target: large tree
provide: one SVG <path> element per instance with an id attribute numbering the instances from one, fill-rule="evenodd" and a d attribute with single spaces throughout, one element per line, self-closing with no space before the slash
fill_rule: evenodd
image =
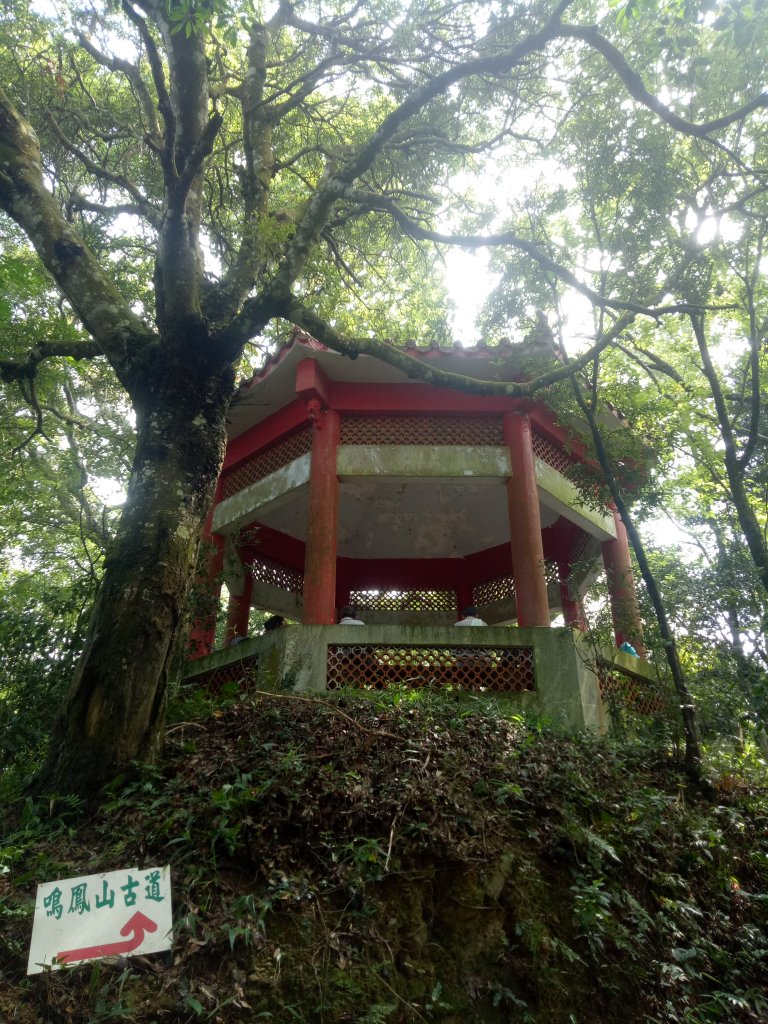
<path id="1" fill-rule="evenodd" d="M 617 344 L 592 363 L 587 384 L 591 396 L 620 408 L 634 437 L 644 439 L 653 481 L 640 505 L 659 514 L 659 497 L 673 495 L 673 512 L 691 525 L 716 556 L 721 589 L 714 592 L 713 615 L 728 621 L 740 676 L 756 680 L 752 693 L 762 687 L 761 645 L 754 638 L 754 601 L 768 603 L 768 506 L 764 467 L 768 448 L 764 408 L 768 314 L 765 285 L 766 191 L 766 131 L 762 115 L 720 133 L 716 144 L 692 131 L 659 132 L 646 107 L 629 108 L 622 94 L 622 80 L 605 80 L 604 104 L 585 104 L 574 110 L 548 151 L 570 169 L 572 183 L 542 180 L 527 202 L 518 204 L 505 233 L 524 237 L 558 262 L 553 268 L 540 260 L 536 274 L 525 273 L 524 257 L 497 250 L 492 261 L 501 278 L 484 311 L 485 326 L 498 329 L 531 304 L 559 310 L 562 342 L 572 344 L 567 317 L 571 300 L 562 271 L 564 241 L 572 251 L 571 263 L 602 297 L 621 295 L 642 305 L 670 296 L 688 303 L 686 315 L 636 319 Z M 731 98 L 734 79 L 757 82 L 766 59 L 766 11 L 760 6 L 729 4 L 702 10 L 696 21 L 693 9 L 645 0 L 628 6 L 644 16 L 623 44 L 623 55 L 632 63 L 647 61 L 646 81 L 661 73 L 666 91 L 699 117 L 715 116 Z M 741 602 L 725 580 L 744 571 L 744 557 L 752 560 L 757 589 L 744 582 Z M 593 300 L 591 330 L 601 330 L 606 308 Z M 616 438 L 606 438 L 610 464 L 631 453 L 614 450 Z M 629 526 L 642 570 L 645 559 L 637 534 Z M 688 629 L 699 615 L 691 608 Z"/>
<path id="2" fill-rule="evenodd" d="M 584 110 L 627 111 L 662 140 L 693 139 L 702 152 L 727 151 L 767 103 L 746 73 L 698 105 L 681 94 L 678 79 L 665 83 L 663 53 L 648 51 L 648 24 L 634 35 L 616 37 L 615 22 L 586 2 L 498 3 L 384 0 L 373 7 L 349 0 L 271 5 L 235 0 L 96 0 L 85 9 L 61 0 L 55 19 L 31 12 L 18 0 L 3 15 L 2 78 L 11 85 L 0 96 L 0 206 L 26 236 L 81 331 L 40 341 L 0 363 L 4 380 L 31 389 L 48 360 L 106 360 L 136 413 L 136 444 L 127 498 L 117 534 L 110 547 L 84 650 L 53 736 L 46 782 L 88 791 L 132 758 L 151 758 L 160 740 L 169 669 L 182 632 L 184 602 L 225 445 L 227 412 L 243 352 L 277 323 L 296 323 L 344 353 L 370 352 L 440 384 L 457 383 L 379 338 L 447 333 L 433 276 L 434 246 L 493 242 L 523 253 L 530 268 L 583 294 L 602 312 L 596 343 L 573 364 L 553 370 L 526 384 L 463 382 L 461 386 L 515 395 L 530 394 L 590 360 L 640 314 L 704 310 L 683 295 L 573 265 L 568 241 L 510 230 L 488 239 L 476 231 L 491 214 L 468 195 L 468 176 L 489 164 L 521 168 L 539 158 Z M 693 13 L 684 27 L 693 35 L 710 31 Z M 619 162 L 623 128 L 618 118 L 616 152 L 605 160 Z M 525 190 L 509 170 L 506 188 Z M 635 257 L 617 244 L 615 260 Z"/>

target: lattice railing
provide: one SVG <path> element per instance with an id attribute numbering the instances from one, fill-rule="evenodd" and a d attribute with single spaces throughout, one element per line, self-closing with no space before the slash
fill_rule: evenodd
<path id="1" fill-rule="evenodd" d="M 567 474 L 572 465 L 572 461 L 563 447 L 557 447 L 534 430 L 532 433 L 532 446 L 534 455 L 563 474 Z"/>
<path id="2" fill-rule="evenodd" d="M 482 446 L 500 446 L 504 444 L 501 419 L 497 417 L 450 417 L 419 415 L 401 416 L 351 416 L 342 418 L 340 439 L 342 445 L 380 445 L 459 446 L 463 445 Z"/>
<path id="3" fill-rule="evenodd" d="M 355 605 L 359 611 L 390 611 L 394 612 L 425 611 L 441 611 L 454 612 L 456 607 L 456 596 L 454 590 L 411 590 L 397 591 L 362 590 L 350 592 L 350 603 Z"/>
<path id="4" fill-rule="evenodd" d="M 473 601 L 476 606 L 482 606 L 503 600 L 511 600 L 515 598 L 515 587 L 513 577 L 508 575 L 494 578 L 477 585 L 473 589 Z"/>
<path id="5" fill-rule="evenodd" d="M 259 665 L 259 657 L 258 652 L 216 668 L 210 671 L 193 677 L 188 683 L 196 689 L 202 689 L 211 694 L 219 694 L 226 683 L 236 682 L 243 690 L 256 685 Z"/>
<path id="6" fill-rule="evenodd" d="M 439 647 L 416 645 L 359 644 L 355 645 L 328 645 L 326 687 L 331 690 L 346 686 L 383 690 L 392 685 L 444 688 L 448 686 L 463 690 L 485 690 L 497 692 L 522 692 L 535 690 L 534 651 L 529 647 Z"/>
<path id="7" fill-rule="evenodd" d="M 513 576 L 503 576 L 494 578 L 477 585 L 473 589 L 473 603 L 477 606 L 482 606 L 505 600 L 514 600 L 516 596 Z M 545 578 L 548 586 L 559 583 L 559 573 L 557 563 L 547 559 L 544 564 Z"/>
<path id="8" fill-rule="evenodd" d="M 640 678 L 614 667 L 603 665 L 598 668 L 598 678 L 602 700 L 609 705 L 613 705 L 618 710 L 644 716 L 657 716 L 667 714 L 670 710 L 669 693 L 660 681 Z"/>
<path id="9" fill-rule="evenodd" d="M 584 554 L 590 542 L 591 538 L 590 534 L 583 530 L 581 530 L 575 539 L 570 549 L 569 558 L 571 565 L 577 564 Z"/>
<path id="10" fill-rule="evenodd" d="M 594 504 L 596 508 L 604 508 L 604 502 L 600 495 L 600 489 L 596 471 L 589 468 L 587 464 L 571 459 L 564 448 L 559 448 L 546 439 L 535 431 L 532 434 L 532 446 L 535 456 L 554 468 L 565 476 L 582 492 L 587 496 L 587 500 L 590 505 Z"/>
<path id="11" fill-rule="evenodd" d="M 297 570 L 284 566 L 269 560 L 256 557 L 247 566 L 255 581 L 266 583 L 285 591 L 299 594 L 303 593 L 303 574 Z"/>
<path id="12" fill-rule="evenodd" d="M 312 432 L 310 427 L 306 427 L 255 455 L 223 478 L 222 485 L 222 497 L 226 498 L 269 475 L 299 457 L 311 451 L 312 443 Z"/>

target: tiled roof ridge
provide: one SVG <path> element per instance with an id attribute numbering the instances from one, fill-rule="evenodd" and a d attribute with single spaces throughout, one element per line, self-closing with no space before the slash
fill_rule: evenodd
<path id="1" fill-rule="evenodd" d="M 560 358 L 560 350 L 551 332 L 547 327 L 548 337 L 542 338 L 541 333 L 535 329 L 518 342 L 513 342 L 505 335 L 492 343 L 483 338 L 472 346 L 467 346 L 458 341 L 447 344 L 421 343 L 415 339 L 409 339 L 400 345 L 409 354 L 417 358 L 437 358 L 452 355 L 459 355 L 470 359 L 480 357 L 511 355 L 527 343 L 543 342 L 551 345 L 554 358 Z M 267 358 L 262 367 L 240 383 L 240 389 L 252 387 L 269 376 L 297 344 L 314 351 L 333 351 L 329 347 L 295 324 L 291 330 L 290 339 Z"/>

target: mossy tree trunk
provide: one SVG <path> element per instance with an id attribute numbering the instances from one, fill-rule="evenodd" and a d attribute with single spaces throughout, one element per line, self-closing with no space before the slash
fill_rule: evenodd
<path id="1" fill-rule="evenodd" d="M 226 415 L 234 385 L 231 367 L 210 375 L 202 382 L 187 358 L 156 368 L 154 379 L 158 384 L 137 400 L 137 444 L 128 493 L 115 541 L 107 554 L 104 577 L 93 609 L 86 645 L 57 721 L 46 766 L 41 776 L 47 788 L 91 792 L 132 760 L 152 760 L 160 747 L 170 671 L 184 636 L 184 610 L 190 581 L 193 576 L 203 521 L 209 509 L 226 444 Z"/>

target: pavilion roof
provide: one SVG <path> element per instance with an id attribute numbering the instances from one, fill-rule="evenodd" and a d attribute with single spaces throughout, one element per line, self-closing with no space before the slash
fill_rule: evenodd
<path id="1" fill-rule="evenodd" d="M 236 436 L 292 400 L 294 396 L 295 367 L 305 358 L 314 358 L 329 379 L 345 382 L 396 383 L 405 386 L 415 383 L 404 371 L 367 354 L 352 359 L 337 352 L 295 327 L 291 339 L 268 358 L 264 365 L 249 378 L 241 382 L 230 411 L 230 436 Z M 549 328 L 536 328 L 520 343 L 511 343 L 506 337 L 493 344 L 482 343 L 469 347 L 456 343 L 447 346 L 425 345 L 415 341 L 406 343 L 404 349 L 410 356 L 450 372 L 471 375 L 482 380 L 520 380 L 529 375 L 531 359 L 558 359 L 560 354 Z"/>

